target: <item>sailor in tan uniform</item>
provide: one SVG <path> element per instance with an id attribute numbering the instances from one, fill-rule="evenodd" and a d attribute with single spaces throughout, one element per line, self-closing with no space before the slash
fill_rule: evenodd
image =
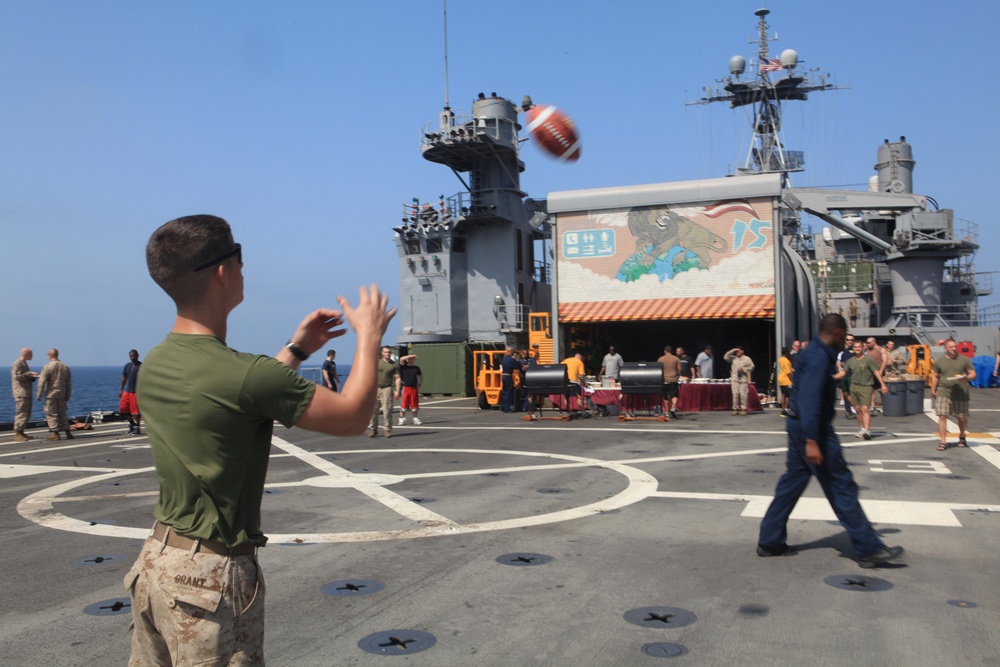
<path id="1" fill-rule="evenodd" d="M 731 374 L 731 383 L 733 406 L 733 415 L 747 415 L 749 384 L 754 368 L 754 362 L 744 354 L 744 350 L 740 345 L 727 352 L 724 356 L 724 360 L 730 364 Z"/>
<path id="2" fill-rule="evenodd" d="M 58 350 L 54 348 L 48 351 L 49 363 L 44 366 L 41 373 L 36 399 L 41 400 L 45 396 L 45 410 L 48 428 L 52 433 L 46 440 L 60 440 L 60 431 L 64 431 L 67 439 L 73 439 L 69 426 L 67 414 L 67 405 L 71 395 L 71 377 L 70 370 L 58 357 Z"/>
<path id="3" fill-rule="evenodd" d="M 36 381 L 39 376 L 36 372 L 30 371 L 28 363 L 33 357 L 33 351 L 28 348 L 23 348 L 18 359 L 13 362 L 11 370 L 12 388 L 12 393 L 15 400 L 15 417 L 14 422 L 15 442 L 24 442 L 32 439 L 32 437 L 24 433 L 24 429 L 32 414 L 32 383 Z"/>

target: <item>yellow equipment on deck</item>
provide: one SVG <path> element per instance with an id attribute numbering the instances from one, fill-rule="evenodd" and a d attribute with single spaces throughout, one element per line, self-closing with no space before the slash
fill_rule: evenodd
<path id="1" fill-rule="evenodd" d="M 907 374 L 923 377 L 926 383 L 929 379 L 933 371 L 934 361 L 931 354 L 931 350 L 929 346 L 920 344 L 907 345 L 908 355 L 908 359 L 906 365 Z"/>

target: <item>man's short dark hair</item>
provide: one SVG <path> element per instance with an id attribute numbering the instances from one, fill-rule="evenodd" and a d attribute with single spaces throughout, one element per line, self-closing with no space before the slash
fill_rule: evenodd
<path id="1" fill-rule="evenodd" d="M 670 354 L 674 351 L 673 350 L 672 346 L 668 345 L 666 345 L 663 350 L 665 354 Z"/>
<path id="2" fill-rule="evenodd" d="M 844 317 L 836 313 L 829 313 L 821 319 L 819 332 L 832 333 L 839 329 L 847 330 L 847 323 Z"/>
<path id="3" fill-rule="evenodd" d="M 193 268 L 229 252 L 233 246 L 231 229 L 228 223 L 221 218 L 210 215 L 191 215 L 171 220 L 160 227 L 152 234 L 146 248 L 146 259 L 149 272 L 154 281 L 178 304 L 192 302 L 202 293 L 213 272 L 195 272 Z"/>

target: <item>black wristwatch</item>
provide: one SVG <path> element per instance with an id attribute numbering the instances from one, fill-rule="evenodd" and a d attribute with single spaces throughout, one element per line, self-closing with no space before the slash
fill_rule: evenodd
<path id="1" fill-rule="evenodd" d="M 300 348 L 296 345 L 290 340 L 289 340 L 285 347 L 299 360 L 303 361 L 307 360 L 310 355 L 306 353 Z"/>

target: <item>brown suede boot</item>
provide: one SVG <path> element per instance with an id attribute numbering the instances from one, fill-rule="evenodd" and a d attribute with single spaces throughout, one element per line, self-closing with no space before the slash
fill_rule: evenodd
<path id="1" fill-rule="evenodd" d="M 71 430 L 67 429 L 65 432 L 66 439 L 74 439 L 74 437 L 72 434 Z"/>
<path id="2" fill-rule="evenodd" d="M 45 439 L 48 441 L 54 441 L 61 440 L 61 436 L 60 435 L 57 431 L 54 431 L 50 433 L 50 435 Z"/>
<path id="3" fill-rule="evenodd" d="M 27 435 L 22 431 L 15 432 L 14 442 L 25 442 L 33 439 L 32 437 Z"/>

